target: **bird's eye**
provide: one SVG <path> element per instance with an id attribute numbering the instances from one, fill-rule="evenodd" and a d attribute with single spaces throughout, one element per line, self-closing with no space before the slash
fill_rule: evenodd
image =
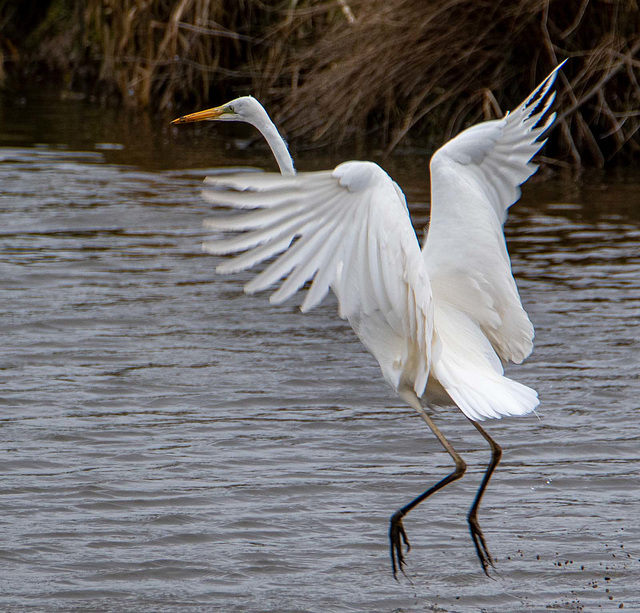
<path id="1" fill-rule="evenodd" d="M 230 113 L 235 113 L 234 107 L 232 106 L 228 106 L 227 109 Z"/>

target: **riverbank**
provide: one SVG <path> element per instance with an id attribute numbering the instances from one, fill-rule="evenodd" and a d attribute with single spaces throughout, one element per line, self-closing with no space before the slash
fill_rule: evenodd
<path id="1" fill-rule="evenodd" d="M 558 83 L 558 128 L 552 134 L 545 154 L 573 167 L 635 164 L 640 156 L 640 11 L 634 2 L 599 0 L 521 0 L 507 3 L 493 0 L 345 0 L 268 4 L 254 0 L 197 0 L 133 2 L 129 0 L 51 0 L 46 4 L 32 0 L 16 3 L 0 1 L 2 69 L 6 84 L 17 79 L 55 80 L 64 93 L 108 104 L 122 104 L 172 115 L 226 101 L 234 96 L 251 93 L 267 104 L 288 137 L 308 146 L 349 144 L 360 149 L 378 147 L 391 154 L 398 146 L 431 149 L 469 124 L 499 116 L 516 105 L 561 59 L 570 58 Z"/>

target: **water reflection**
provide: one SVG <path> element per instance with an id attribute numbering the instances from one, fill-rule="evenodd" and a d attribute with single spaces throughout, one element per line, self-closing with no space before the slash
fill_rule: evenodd
<path id="1" fill-rule="evenodd" d="M 0 139 L 0 253 L 2 352 L 0 366 L 1 416 L 0 559 L 2 609 L 182 608 L 236 611 L 329 610 L 420 611 L 437 606 L 450 611 L 624 608 L 640 608 L 638 441 L 640 269 L 639 185 L 634 176 L 534 183 L 512 210 L 507 235 L 524 301 L 538 330 L 533 357 L 511 373 L 541 391 L 540 417 L 497 421 L 487 425 L 506 451 L 483 508 L 483 527 L 501 569 L 497 581 L 487 581 L 478 569 L 464 519 L 489 453 L 458 413 L 442 414 L 440 424 L 467 458 L 471 472 L 410 519 L 413 549 L 408 572 L 414 585 L 390 579 L 386 535 L 389 513 L 449 470 L 449 460 L 411 412 L 385 387 L 376 365 L 336 314 L 332 300 L 305 317 L 291 304 L 276 307 L 241 292 L 244 276 L 220 279 L 212 272 L 216 260 L 199 252 L 208 208 L 199 197 L 201 179 L 214 165 L 268 165 L 266 153 L 225 148 L 228 127 L 176 133 L 166 124 L 69 101 L 54 102 L 45 92 L 20 104 L 2 99 Z M 427 158 L 384 162 L 407 191 L 418 227 L 427 221 Z M 328 167 L 337 160 L 296 155 L 299 168 Z"/>

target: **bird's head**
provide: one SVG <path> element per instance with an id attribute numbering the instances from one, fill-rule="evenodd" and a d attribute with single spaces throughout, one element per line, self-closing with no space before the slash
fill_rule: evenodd
<path id="1" fill-rule="evenodd" d="M 237 121 L 253 123 L 260 113 L 265 113 L 259 102 L 251 96 L 245 96 L 233 100 L 220 106 L 186 115 L 173 120 L 171 123 L 176 124 L 201 121 Z"/>

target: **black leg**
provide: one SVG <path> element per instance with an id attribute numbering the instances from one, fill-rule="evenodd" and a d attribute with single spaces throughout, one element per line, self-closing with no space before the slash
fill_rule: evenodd
<path id="1" fill-rule="evenodd" d="M 468 520 L 471 536 L 473 540 L 479 560 L 486 575 L 489 576 L 489 566 L 494 567 L 495 565 L 488 548 L 477 518 L 478 510 L 482 497 L 494 471 L 500 461 L 502 454 L 502 449 L 477 422 L 470 420 L 474 426 L 490 445 L 492 454 L 491 459 L 468 515 Z"/>
<path id="2" fill-rule="evenodd" d="M 462 477 L 466 469 L 466 464 L 421 406 L 419 409 L 414 405 L 434 434 L 453 459 L 456 465 L 454 471 L 405 506 L 394 513 L 391 518 L 389 534 L 393 576 L 397 579 L 398 569 L 404 574 L 405 561 L 402 549 L 404 544 L 409 552 L 410 546 L 402 520 L 411 510 L 431 495 L 448 484 Z"/>

